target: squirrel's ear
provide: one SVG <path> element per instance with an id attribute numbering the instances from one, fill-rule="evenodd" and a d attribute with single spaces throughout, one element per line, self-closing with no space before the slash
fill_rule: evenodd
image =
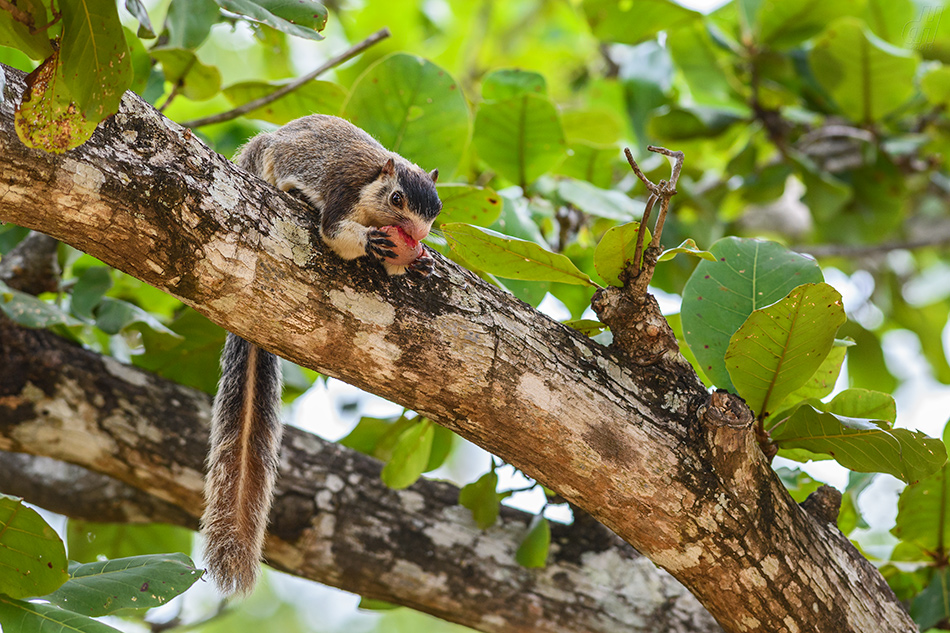
<path id="1" fill-rule="evenodd" d="M 430 177 L 433 182 L 436 182 L 438 177 L 438 169 L 434 169 L 429 173 Z"/>
<path id="2" fill-rule="evenodd" d="M 393 176 L 395 173 L 395 166 L 393 158 L 389 158 L 383 166 L 381 170 L 381 176 Z"/>

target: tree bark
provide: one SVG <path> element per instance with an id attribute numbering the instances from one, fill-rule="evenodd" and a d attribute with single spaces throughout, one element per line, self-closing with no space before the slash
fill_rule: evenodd
<path id="1" fill-rule="evenodd" d="M 685 362 L 635 363 L 621 350 L 604 347 L 553 321 L 439 256 L 435 274 L 424 282 L 388 277 L 373 262 L 344 262 L 325 251 L 309 208 L 236 168 L 130 93 L 116 116 L 103 124 L 87 145 L 57 157 L 26 149 L 14 136 L 11 100 L 0 105 L 0 152 L 10 159 L 0 167 L 0 219 L 43 231 L 180 298 L 226 328 L 268 350 L 421 412 L 511 463 L 588 512 L 686 585 L 727 631 L 913 631 L 917 629 L 877 571 L 830 522 L 809 515 L 791 500 L 757 446 L 747 407 L 734 396 L 707 393 Z M 22 79 L 8 70 L 7 94 L 21 94 Z"/>
<path id="2" fill-rule="evenodd" d="M 721 630 L 686 589 L 594 520 L 554 526 L 552 554 L 547 568 L 531 571 L 518 566 L 513 556 L 532 516 L 506 507 L 496 527 L 479 531 L 467 510 L 457 504 L 458 489 L 446 483 L 422 481 L 404 491 L 392 491 L 381 483 L 379 461 L 294 428 L 288 428 L 282 449 L 281 468 L 266 553 L 271 566 L 363 595 L 412 607 L 483 631 L 516 632 L 558 631 L 584 633 L 617 631 L 711 633 Z M 161 521 L 196 529 L 202 506 L 202 474 L 208 439 L 211 397 L 67 343 L 50 332 L 25 329 L 0 316 L 0 449 L 44 456 L 35 458 L 0 452 L 1 491 L 20 495 L 46 508 L 85 520 L 127 522 Z M 65 460 L 83 468 L 49 460 Z"/>

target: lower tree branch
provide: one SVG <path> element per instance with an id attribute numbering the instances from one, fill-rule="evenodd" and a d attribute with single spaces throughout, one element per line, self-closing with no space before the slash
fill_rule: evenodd
<path id="1" fill-rule="evenodd" d="M 13 130 L 13 105 L 23 90 L 22 75 L 6 69 L 8 98 L 0 106 L 0 151 L 7 159 L 0 167 L 0 219 L 41 230 L 180 298 L 229 330 L 270 351 L 418 411 L 499 456 L 585 510 L 686 585 L 727 631 L 825 631 L 838 633 L 913 631 L 917 629 L 880 575 L 835 527 L 804 512 L 788 495 L 759 449 L 751 425 L 732 425 L 686 364 L 640 365 L 547 318 L 439 256 L 435 273 L 424 282 L 389 277 L 372 262 L 345 262 L 326 252 L 310 208 L 238 169 L 129 93 L 116 116 L 102 124 L 86 145 L 57 157 L 22 147 Z M 274 528 L 280 539 L 301 529 L 292 514 Z M 173 477 L 171 484 L 201 475 L 199 469 Z M 135 473 L 136 461 L 116 465 L 117 472 Z M 322 524 L 320 533 L 339 527 Z"/>
<path id="2" fill-rule="evenodd" d="M 408 606 L 485 631 L 666 631 L 692 633 L 720 631 L 711 617 L 681 585 L 595 521 L 554 526 L 550 564 L 542 570 L 524 570 L 513 557 L 532 516 L 506 507 L 497 525 L 486 532 L 477 529 L 468 510 L 457 504 L 457 487 L 425 480 L 404 491 L 393 491 L 381 484 L 377 460 L 290 427 L 285 438 L 267 558 L 274 567 L 360 594 Z M 211 397 L 69 344 L 47 331 L 27 330 L 0 316 L 0 448 L 44 457 L 0 452 L 1 489 L 68 516 L 102 522 L 168 522 L 196 530 L 202 506 L 201 478 L 210 422 Z"/>

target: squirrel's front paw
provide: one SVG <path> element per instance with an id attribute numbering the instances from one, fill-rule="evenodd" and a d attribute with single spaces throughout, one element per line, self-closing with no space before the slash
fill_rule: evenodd
<path id="1" fill-rule="evenodd" d="M 414 240 L 398 226 L 385 226 L 369 230 L 367 237 L 367 253 L 376 257 L 388 265 L 405 267 L 424 254 L 422 246 L 418 241 Z"/>
<path id="2" fill-rule="evenodd" d="M 433 258 L 424 252 L 419 257 L 409 264 L 408 271 L 414 274 L 425 277 L 431 274 L 434 270 L 435 263 Z"/>

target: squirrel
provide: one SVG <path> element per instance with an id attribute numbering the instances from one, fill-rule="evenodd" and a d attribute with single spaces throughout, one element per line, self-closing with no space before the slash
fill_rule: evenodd
<path id="1" fill-rule="evenodd" d="M 345 261 L 368 255 L 380 261 L 391 276 L 408 272 L 426 276 L 433 270 L 433 260 L 418 243 L 426 236 L 442 207 L 435 186 L 439 171 L 427 172 L 395 153 L 387 150 L 366 132 L 339 117 L 312 115 L 292 121 L 276 130 L 257 135 L 239 150 L 235 161 L 239 166 L 313 206 L 320 215 L 320 238 Z M 277 472 L 282 429 L 280 414 L 282 381 L 279 358 L 229 332 L 221 358 L 222 374 L 214 401 L 202 530 L 206 540 L 205 557 L 210 574 L 223 593 L 249 593 L 257 580 Z"/>

